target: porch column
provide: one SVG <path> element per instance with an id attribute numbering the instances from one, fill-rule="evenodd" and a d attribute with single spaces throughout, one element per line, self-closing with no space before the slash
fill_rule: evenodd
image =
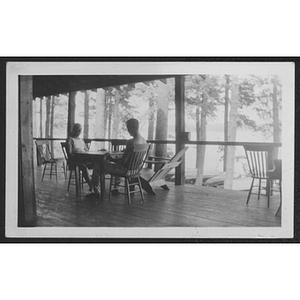
<path id="1" fill-rule="evenodd" d="M 68 112 L 68 120 L 67 137 L 68 137 L 72 130 L 72 128 L 75 122 L 75 105 L 76 107 L 75 101 L 76 91 L 74 92 L 69 92 Z"/>
<path id="2" fill-rule="evenodd" d="M 176 142 L 176 153 L 181 150 L 184 146 L 184 142 L 182 138 L 182 134 L 185 130 L 185 116 L 184 93 L 184 84 L 185 80 L 184 76 L 175 76 L 175 112 L 176 124 L 175 128 Z M 175 185 L 182 185 L 184 184 L 185 172 L 185 159 L 183 155 L 182 162 L 175 170 Z"/>
<path id="3" fill-rule="evenodd" d="M 36 203 L 35 194 L 34 171 L 33 155 L 32 114 L 32 103 L 33 99 L 32 92 L 32 76 L 20 76 L 19 117 L 19 186 L 18 209 L 18 226 L 24 226 L 28 225 L 36 219 Z"/>

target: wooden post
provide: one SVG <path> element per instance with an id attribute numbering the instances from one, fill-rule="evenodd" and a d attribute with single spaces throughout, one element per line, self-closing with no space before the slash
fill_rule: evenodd
<path id="1" fill-rule="evenodd" d="M 175 129 L 176 133 L 176 153 L 181 150 L 184 146 L 184 142 L 182 138 L 182 134 L 185 130 L 185 116 L 184 93 L 184 86 L 185 80 L 184 76 L 175 76 L 175 115 L 176 125 Z M 185 181 L 185 160 L 183 155 L 182 162 L 175 170 L 175 185 L 183 185 Z"/>
<path id="2" fill-rule="evenodd" d="M 45 129 L 45 137 L 48 138 L 50 137 L 50 124 L 51 112 L 50 108 L 51 110 L 51 96 L 47 97 L 45 97 L 46 103 L 46 112 Z"/>
<path id="3" fill-rule="evenodd" d="M 36 211 L 35 188 L 34 177 L 33 154 L 33 147 L 32 140 L 33 142 L 32 127 L 32 76 L 20 76 L 19 112 L 19 187 L 18 210 L 18 226 L 26 226 L 31 224 L 36 219 Z"/>
<path id="4" fill-rule="evenodd" d="M 88 138 L 89 136 L 89 92 L 90 91 L 86 90 L 82 92 L 84 96 L 84 119 L 83 134 L 83 138 Z"/>
<path id="5" fill-rule="evenodd" d="M 76 107 L 75 100 L 76 92 L 70 92 L 69 94 L 68 111 L 68 121 L 67 136 L 69 136 L 72 130 L 72 128 L 75 122 L 75 105 Z"/>
<path id="6" fill-rule="evenodd" d="M 94 131 L 94 136 L 98 138 L 105 138 L 106 134 L 106 130 L 105 113 L 106 112 L 105 107 L 105 90 L 101 88 L 99 88 L 98 90 L 97 88 L 96 103 L 96 117 Z M 105 142 L 100 142 L 99 144 L 99 148 L 105 148 Z"/>
<path id="7" fill-rule="evenodd" d="M 225 75 L 226 80 L 225 87 L 225 101 L 224 106 L 225 104 L 224 117 L 224 141 L 227 142 L 228 140 L 228 122 L 229 100 L 229 96 L 230 80 L 229 75 Z M 224 156 L 223 171 L 226 171 L 226 162 L 227 158 L 228 146 L 224 146 Z"/>
<path id="8" fill-rule="evenodd" d="M 42 126 L 43 122 L 43 108 L 42 110 L 43 106 L 43 101 L 42 101 L 44 97 L 43 97 L 41 98 L 40 99 L 40 136 L 38 137 L 42 138 L 43 136 L 43 124 Z"/>
<path id="9" fill-rule="evenodd" d="M 168 132 L 168 91 L 168 86 L 160 81 L 158 81 L 157 94 L 157 113 L 156 122 L 155 139 L 158 140 L 167 140 Z M 160 157 L 166 157 L 167 155 L 167 145 L 165 144 L 156 144 L 155 147 L 155 156 Z M 162 165 L 155 165 L 154 169 L 156 173 L 161 166 Z"/>

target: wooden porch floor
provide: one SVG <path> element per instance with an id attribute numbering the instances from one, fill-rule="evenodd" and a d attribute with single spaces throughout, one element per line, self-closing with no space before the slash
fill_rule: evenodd
<path id="1" fill-rule="evenodd" d="M 150 195 L 145 192 L 145 202 L 141 203 L 139 194 L 132 196 L 132 205 L 128 205 L 124 195 L 112 196 L 110 203 L 107 192 L 104 200 L 87 200 L 84 196 L 76 197 L 75 192 L 75 186 L 71 186 L 67 193 L 67 181 L 61 173 L 58 180 L 46 178 L 41 183 L 41 167 L 35 167 L 35 185 L 37 205 L 37 220 L 35 226 L 48 227 L 281 227 L 281 215 L 274 216 L 279 205 L 279 196 L 271 197 L 270 208 L 267 208 L 266 196 L 262 196 L 259 201 L 256 194 L 252 196 L 247 206 L 246 204 L 247 192 L 226 190 L 219 188 L 196 187 L 192 185 L 176 186 L 172 183 L 168 184 L 170 191 L 166 191 L 156 188 L 157 196 Z M 87 189 L 83 192 L 87 194 Z"/>

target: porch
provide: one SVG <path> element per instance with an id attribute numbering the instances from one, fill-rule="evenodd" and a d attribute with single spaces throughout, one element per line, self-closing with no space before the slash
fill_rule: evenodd
<path id="1" fill-rule="evenodd" d="M 45 85 L 38 81 L 46 79 L 50 86 L 55 86 L 57 90 L 48 90 L 44 93 L 51 95 L 58 93 L 68 92 L 67 107 L 67 124 L 66 129 L 68 133 L 75 121 L 75 95 L 77 90 L 98 88 L 105 89 L 106 87 L 135 82 L 146 82 L 152 80 L 164 80 L 163 76 L 146 77 L 142 75 L 137 78 L 117 76 L 110 77 L 102 76 L 94 78 L 93 86 L 89 85 L 82 86 L 72 82 L 80 79 L 83 83 L 93 79 L 85 76 L 79 77 L 77 75 L 66 78 L 65 89 L 60 88 L 61 76 L 54 76 L 55 84 L 48 78 L 32 76 L 20 76 L 20 114 L 19 173 L 20 190 L 18 204 L 18 220 L 19 227 L 29 227 L 33 222 L 35 227 L 134 227 L 138 228 L 145 227 L 155 228 L 164 227 L 251 227 L 282 227 L 281 216 L 275 216 L 279 203 L 279 197 L 273 198 L 269 209 L 263 195 L 258 202 L 257 196 L 253 196 L 248 205 L 246 205 L 247 191 L 233 191 L 216 188 L 198 187 L 191 185 L 185 184 L 185 173 L 186 165 L 185 158 L 174 171 L 174 177 L 175 183 L 169 183 L 170 191 L 157 190 L 157 196 L 152 196 L 145 193 L 145 204 L 140 204 L 140 198 L 136 195 L 131 206 L 127 204 L 123 195 L 115 196 L 110 203 L 106 196 L 104 201 L 89 201 L 83 197 L 77 198 L 74 189 L 67 193 L 67 180 L 62 178 L 57 182 L 53 180 L 40 181 L 41 177 L 41 168 L 34 167 L 34 153 L 32 141 L 37 137 L 32 135 L 32 98 L 45 95 L 38 89 Z M 198 145 L 218 146 L 242 146 L 253 141 L 241 142 L 190 140 L 185 127 L 185 113 L 184 90 L 185 86 L 184 75 L 173 75 L 174 79 L 174 134 L 167 137 L 153 140 L 150 137 L 147 141 L 156 144 L 172 144 L 172 152 L 177 153 L 183 146 L 187 145 L 195 150 Z M 109 141 L 109 138 L 100 135 L 92 139 L 97 142 Z M 219 161 L 207 157 L 206 161 L 217 162 Z M 274 146 L 281 147 L 281 143 L 275 142 Z M 52 140 L 57 139 L 52 136 L 46 138 Z M 62 134 L 59 139 L 65 139 Z M 120 78 L 125 81 L 119 82 Z M 105 81 L 105 77 L 109 82 Z"/>
<path id="2" fill-rule="evenodd" d="M 132 197 L 132 205 L 128 205 L 124 195 L 112 196 L 111 201 L 108 200 L 108 187 L 106 187 L 106 193 L 104 201 L 88 200 L 83 196 L 76 198 L 75 187 L 71 186 L 68 193 L 67 188 L 67 181 L 61 173 L 58 182 L 53 179 L 46 178 L 41 182 L 42 167 L 35 167 L 35 178 L 37 214 L 37 220 L 33 226 L 40 227 L 165 227 L 281 227 L 281 215 L 275 216 L 279 203 L 279 196 L 272 197 L 270 205 L 267 209 L 267 199 L 262 195 L 259 201 L 256 195 L 252 195 L 248 205 L 246 205 L 247 191 L 236 191 L 210 187 L 200 187 L 188 184 L 182 185 L 175 185 L 171 182 L 168 183 L 169 191 L 156 189 L 157 196 L 144 193 L 145 199 L 143 204 L 138 194 Z M 88 193 L 87 188 L 84 193 Z"/>

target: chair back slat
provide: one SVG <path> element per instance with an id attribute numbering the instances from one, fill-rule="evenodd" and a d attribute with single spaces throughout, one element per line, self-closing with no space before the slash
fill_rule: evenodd
<path id="1" fill-rule="evenodd" d="M 69 169 L 70 170 L 74 170 L 76 165 L 74 161 L 70 159 L 67 146 L 67 142 L 61 142 L 62 151 L 64 155 L 64 157 L 67 163 L 67 165 Z"/>
<path id="2" fill-rule="evenodd" d="M 132 146 L 131 152 L 128 158 L 127 169 L 126 175 L 133 175 L 138 174 L 141 170 L 148 155 L 150 148 L 151 144 L 138 144 Z"/>
<path id="3" fill-rule="evenodd" d="M 249 168 L 250 175 L 255 178 L 267 179 L 266 178 L 268 177 L 267 171 L 272 167 L 272 155 L 274 148 L 274 146 L 270 145 L 245 145 L 244 147 Z"/>
<path id="4" fill-rule="evenodd" d="M 260 153 L 261 155 L 261 165 L 262 175 L 266 175 L 267 173 L 267 166 L 268 156 L 268 152 L 264 153 L 266 154 L 264 156 L 262 152 Z"/>
<path id="5" fill-rule="evenodd" d="M 62 151 L 65 159 L 68 163 L 67 145 L 67 143 L 65 142 L 61 142 Z"/>

